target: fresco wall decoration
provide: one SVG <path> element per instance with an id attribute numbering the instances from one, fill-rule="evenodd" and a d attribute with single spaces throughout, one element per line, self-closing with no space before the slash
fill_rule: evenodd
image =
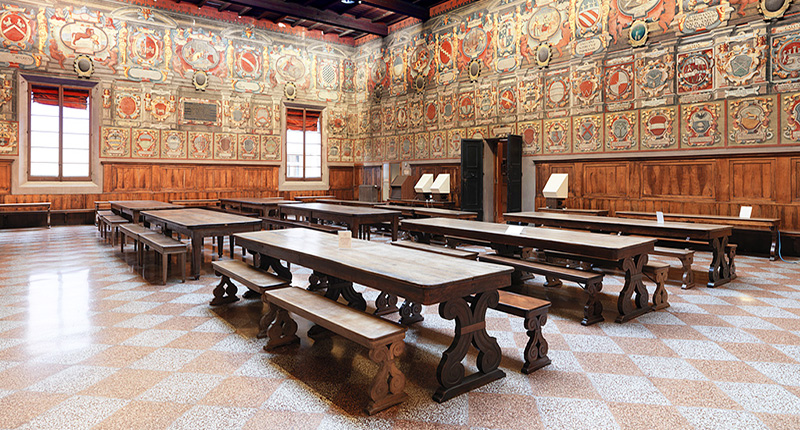
<path id="1" fill-rule="evenodd" d="M 89 6 L 34 0 L 0 7 L 0 157 L 18 157 L 20 145 L 25 147 L 24 130 L 19 130 L 18 86 L 26 72 L 76 79 L 73 64 L 80 55 L 94 63 L 95 98 L 98 108 L 100 158 L 106 159 L 173 160 L 257 163 L 283 161 L 282 112 L 286 86 L 292 86 L 297 102 L 325 108 L 323 130 L 327 160 L 334 163 L 378 163 L 388 161 L 458 159 L 461 138 L 494 137 L 517 133 L 523 136 L 525 157 L 580 157 L 586 154 L 691 154 L 710 148 L 731 148 L 748 153 L 800 143 L 800 4 L 783 2 L 778 6 L 756 1 L 624 0 L 496 0 L 437 8 L 431 19 L 392 31 L 386 38 L 340 39 L 272 31 L 232 13 L 222 26 L 201 7 L 195 17 L 181 14 L 176 4 L 94 1 Z M 206 91 L 196 91 L 191 79 L 199 72 L 208 76 Z M 228 16 L 211 9 L 213 17 Z"/>

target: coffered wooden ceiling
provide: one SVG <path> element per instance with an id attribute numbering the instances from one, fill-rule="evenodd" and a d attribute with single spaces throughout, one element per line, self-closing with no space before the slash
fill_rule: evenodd
<path id="1" fill-rule="evenodd" d="M 387 35 L 389 26 L 410 17 L 425 21 L 430 17 L 430 7 L 443 2 L 443 0 L 355 0 L 350 4 L 337 0 L 173 0 L 177 2 L 193 3 L 199 7 L 212 7 L 222 11 L 230 11 L 260 20 L 267 20 L 293 27 L 301 26 L 311 30 L 319 30 L 326 34 L 335 34 L 341 37 L 351 37 L 355 39 L 371 34 L 383 37 Z"/>

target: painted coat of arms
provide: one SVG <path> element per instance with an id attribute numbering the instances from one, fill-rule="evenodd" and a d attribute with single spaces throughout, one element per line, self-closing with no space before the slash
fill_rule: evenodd
<path id="1" fill-rule="evenodd" d="M 602 51 L 606 48 L 611 37 L 608 33 L 608 16 L 609 8 L 607 0 L 571 0 L 571 15 L 570 23 L 575 40 L 573 47 L 573 54 L 578 57 L 582 57 L 594 54 Z"/>
<path id="2" fill-rule="evenodd" d="M 500 12 L 495 17 L 494 36 L 495 46 L 495 70 L 499 73 L 504 73 L 513 71 L 518 67 L 517 48 L 518 44 L 517 39 L 519 36 L 518 20 L 519 14 L 516 8 Z"/>
<path id="3" fill-rule="evenodd" d="M 677 127 L 675 123 L 676 111 L 676 107 L 671 106 L 643 110 L 640 112 L 641 128 L 641 147 L 643 150 L 654 149 L 669 149 L 677 147 Z"/>
<path id="4" fill-rule="evenodd" d="M 548 72 L 545 78 L 545 107 L 549 110 L 567 107 L 569 106 L 570 96 L 570 87 L 569 70 L 567 69 L 558 71 Z"/>
<path id="5" fill-rule="evenodd" d="M 587 115 L 573 118 L 573 124 L 574 148 L 575 152 L 597 152 L 603 150 L 602 123 L 602 115 Z"/>
<path id="6" fill-rule="evenodd" d="M 775 130 L 777 123 L 777 112 L 775 108 L 775 100 L 773 96 L 757 97 L 732 101 L 728 102 L 728 145 L 760 145 L 777 143 L 777 134 Z"/>
<path id="7" fill-rule="evenodd" d="M 751 84 L 755 81 L 764 81 L 766 57 L 766 36 L 762 35 L 755 36 L 747 34 L 742 36 L 740 41 L 729 41 L 717 46 L 716 68 L 719 74 L 723 78 L 719 85 L 737 87 Z"/>
<path id="8" fill-rule="evenodd" d="M 0 121 L 0 155 L 18 155 L 18 142 L 19 130 L 18 123 L 15 121 Z"/>
<path id="9" fill-rule="evenodd" d="M 213 134 L 210 132 L 194 132 L 190 131 L 188 134 L 189 156 L 190 159 L 211 159 L 213 156 Z"/>
<path id="10" fill-rule="evenodd" d="M 800 93 L 795 93 L 793 94 L 787 94 L 782 96 L 782 108 L 783 112 L 782 119 L 782 143 L 800 143 Z"/>
<path id="11" fill-rule="evenodd" d="M 536 46 L 547 43 L 558 51 L 559 56 L 564 56 L 564 50 L 571 42 L 573 31 L 569 18 L 569 1 L 553 1 L 551 2 L 525 2 L 523 6 L 525 13 L 523 30 L 524 34 L 520 41 L 520 51 L 528 64 L 535 64 Z"/>
<path id="12" fill-rule="evenodd" d="M 682 125 L 681 136 L 681 148 L 687 148 L 710 147 L 722 145 L 722 136 L 720 120 L 720 115 L 722 107 L 719 101 L 714 103 L 703 103 L 681 106 L 681 121 Z"/>
<path id="13" fill-rule="evenodd" d="M 262 161 L 280 161 L 282 158 L 281 142 L 282 140 L 280 136 L 267 136 L 261 135 L 261 152 L 260 156 Z"/>
<path id="14" fill-rule="evenodd" d="M 634 90 L 634 81 L 633 62 L 626 62 L 628 63 L 617 64 L 613 66 L 606 66 L 604 76 L 606 102 L 612 102 L 629 101 L 633 100 Z"/>
<path id="15" fill-rule="evenodd" d="M 572 74 L 572 80 L 573 84 L 572 92 L 576 101 L 575 105 L 583 107 L 590 106 L 597 103 L 602 102 L 600 87 L 601 71 L 600 66 L 595 63 L 585 63 L 575 68 Z"/>
<path id="16" fill-rule="evenodd" d="M 521 122 L 518 124 L 519 132 L 522 138 L 523 144 L 523 156 L 531 156 L 540 154 L 542 150 L 542 125 L 541 121 L 530 121 L 526 122 Z"/>
<path id="17" fill-rule="evenodd" d="M 130 154 L 130 128 L 108 127 L 102 127 L 101 130 L 100 142 L 101 146 L 101 157 L 118 158 L 127 158 Z"/>
<path id="18" fill-rule="evenodd" d="M 67 7 L 63 9 L 53 9 L 47 8 L 45 13 L 49 27 L 50 34 L 49 41 L 49 57 L 57 62 L 61 68 L 65 67 L 64 60 L 80 55 L 88 55 L 94 62 L 108 66 L 115 74 L 120 54 L 117 37 L 117 28 L 122 25 L 99 11 L 91 10 L 85 7 L 76 8 Z"/>
<path id="19" fill-rule="evenodd" d="M 183 77 L 190 76 L 198 70 L 222 78 L 228 77 L 227 65 L 223 58 L 227 43 L 221 36 L 202 29 L 184 28 L 180 27 L 172 30 L 172 39 L 174 44 L 175 54 L 173 61 L 173 69 Z"/>
<path id="20" fill-rule="evenodd" d="M 435 74 L 438 84 L 445 85 L 455 82 L 458 76 L 458 70 L 456 66 L 457 48 L 457 43 L 453 32 L 442 33 L 435 36 L 436 42 L 436 60 L 434 64 L 437 73 Z"/>
<path id="21" fill-rule="evenodd" d="M 674 66 L 673 55 L 665 50 L 655 50 L 647 53 L 636 59 L 635 63 L 636 79 L 637 87 L 641 94 L 648 98 L 652 98 L 664 96 L 672 93 L 672 82 L 674 78 Z"/>
<path id="22" fill-rule="evenodd" d="M 713 70 L 714 62 L 712 49 L 705 49 L 691 52 L 678 54 L 677 58 L 678 78 L 678 93 L 686 93 L 709 90 L 713 89 Z"/>
<path id="23" fill-rule="evenodd" d="M 167 130 L 161 130 L 161 150 L 162 158 L 171 159 L 183 159 L 187 158 L 187 131 Z"/>
<path id="24" fill-rule="evenodd" d="M 160 154 L 160 150 L 159 146 L 160 140 L 160 135 L 158 130 L 150 129 L 134 129 L 132 135 L 132 158 L 158 158 Z"/>
<path id="25" fill-rule="evenodd" d="M 779 81 L 796 80 L 800 75 L 800 34 L 795 33 L 772 38 L 772 51 L 771 52 L 772 82 Z"/>
<path id="26" fill-rule="evenodd" d="M 612 151 L 625 151 L 638 149 L 639 144 L 638 139 L 637 111 L 627 111 L 625 112 L 618 112 L 606 114 L 605 123 L 606 121 L 606 149 Z"/>
<path id="27" fill-rule="evenodd" d="M 570 123 L 570 118 L 559 118 L 557 119 L 550 119 L 544 120 L 544 131 L 543 135 L 544 139 L 544 154 L 562 154 L 572 152 L 572 147 L 571 134 L 569 125 Z"/>
<path id="28" fill-rule="evenodd" d="M 715 28 L 726 25 L 731 13 L 734 10 L 727 1 L 721 0 L 708 0 L 704 1 L 688 0 L 678 0 L 679 12 L 673 20 L 672 25 L 676 26 L 679 34 L 684 36 L 714 29 Z"/>

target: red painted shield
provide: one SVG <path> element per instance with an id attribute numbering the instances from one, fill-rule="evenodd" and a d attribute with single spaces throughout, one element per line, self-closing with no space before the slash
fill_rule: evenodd
<path id="1" fill-rule="evenodd" d="M 12 42 L 16 43 L 24 41 L 28 36 L 30 30 L 26 20 L 15 13 L 10 13 L 4 17 L 0 23 L 0 30 L 5 38 Z"/>
<path id="2" fill-rule="evenodd" d="M 649 132 L 656 137 L 660 137 L 664 135 L 667 129 L 667 124 L 668 120 L 665 116 L 660 114 L 656 114 L 648 120 L 647 127 Z"/>

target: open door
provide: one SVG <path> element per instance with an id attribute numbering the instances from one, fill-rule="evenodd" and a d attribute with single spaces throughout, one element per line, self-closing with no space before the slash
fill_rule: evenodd
<path id="1" fill-rule="evenodd" d="M 461 144 L 461 210 L 466 211 L 478 212 L 478 220 L 483 220 L 483 148 L 484 142 L 480 139 L 462 139 Z"/>
<path id="2" fill-rule="evenodd" d="M 505 146 L 506 178 L 507 184 L 505 212 L 522 212 L 522 138 L 518 135 L 509 135 Z"/>

